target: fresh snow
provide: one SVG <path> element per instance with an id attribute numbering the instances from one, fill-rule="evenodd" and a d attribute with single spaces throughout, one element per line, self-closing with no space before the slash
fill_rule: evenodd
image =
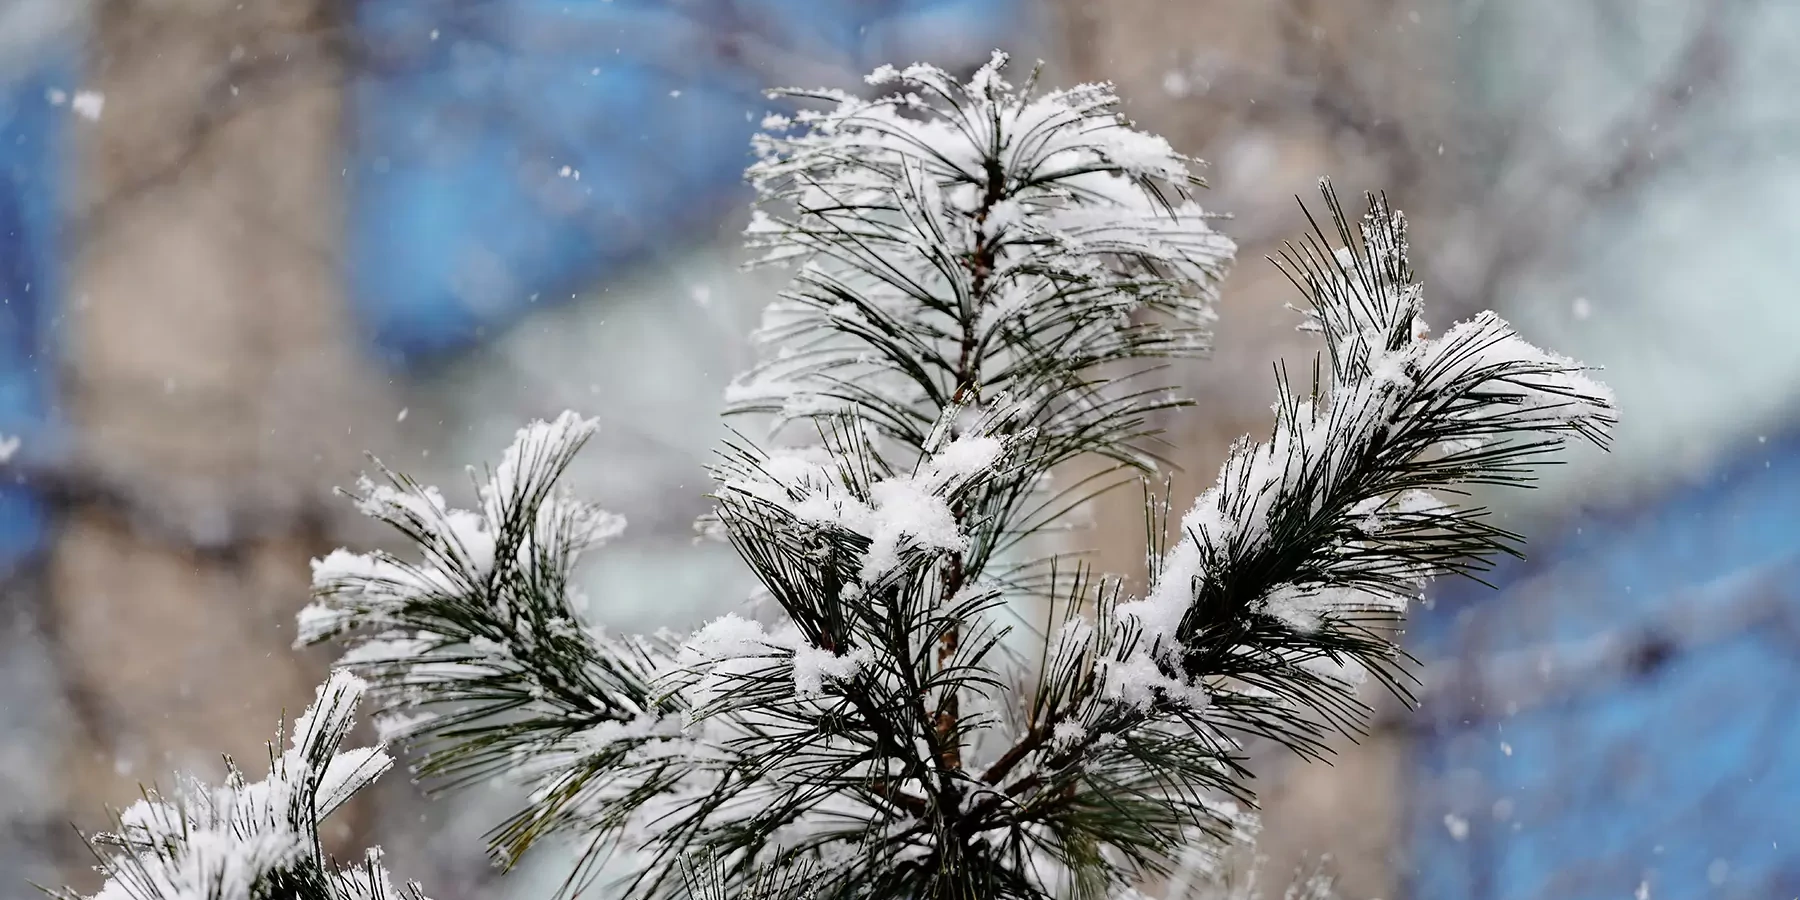
<path id="1" fill-rule="evenodd" d="M 250 783 L 233 764 L 224 783 L 213 787 L 191 777 L 180 779 L 170 795 L 152 792 L 120 813 L 114 842 L 101 869 L 109 876 L 91 900 L 225 900 L 251 897 L 253 887 L 272 874 L 311 866 L 324 872 L 325 864 L 316 829 L 318 823 L 392 766 L 393 761 L 381 746 L 339 751 L 367 685 L 341 669 L 320 686 L 313 704 L 293 723 L 291 747 L 272 757 L 270 771 L 264 779 Z M 345 900 L 373 897 L 366 884 L 359 890 L 356 880 L 376 877 L 385 888 L 387 875 L 371 859 L 361 872 L 326 873 Z"/>

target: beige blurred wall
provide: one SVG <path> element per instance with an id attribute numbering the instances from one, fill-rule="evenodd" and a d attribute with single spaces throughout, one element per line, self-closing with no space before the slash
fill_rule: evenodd
<path id="1" fill-rule="evenodd" d="M 293 614 L 309 594 L 308 560 L 335 544 L 328 488 L 359 468 L 360 449 L 378 445 L 373 420 L 386 384 L 359 364 L 340 288 L 339 123 L 342 83 L 335 45 L 337 4 L 326 0 L 143 0 L 96 4 L 83 87 L 105 96 L 97 120 L 74 119 L 78 158 L 62 402 L 71 431 L 71 462 L 57 482 L 66 502 L 45 577 L 52 633 L 78 724 L 62 763 L 67 807 L 82 827 L 98 827 L 100 810 L 130 803 L 140 782 L 166 781 L 172 771 L 219 772 L 221 751 L 259 772 L 278 717 L 301 712 L 324 669 L 321 656 L 291 650 Z"/>

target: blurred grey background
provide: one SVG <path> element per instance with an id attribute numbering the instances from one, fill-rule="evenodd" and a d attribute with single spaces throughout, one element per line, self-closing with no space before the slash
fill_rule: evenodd
<path id="1" fill-rule="evenodd" d="M 748 360 L 743 338 L 775 283 L 737 271 L 748 138 L 779 84 L 848 86 L 874 65 L 920 60 L 970 70 L 996 45 L 1045 62 L 1047 81 L 1116 80 L 1133 119 L 1210 162 L 1208 198 L 1242 246 L 1211 359 L 1179 373 L 1201 405 L 1167 422 L 1181 449 L 1178 503 L 1209 481 L 1230 439 L 1268 427 L 1272 359 L 1306 360 L 1287 285 L 1262 258 L 1305 227 L 1296 202 L 1325 173 L 1346 190 L 1382 189 L 1409 214 L 1434 326 L 1495 307 L 1535 341 L 1604 367 L 1623 404 L 1617 449 L 1546 472 L 1543 490 L 1491 499 L 1532 549 L 1481 585 L 1442 585 L 1409 629 L 1423 681 L 1417 713 L 1378 697 L 1374 731 L 1329 768 L 1272 756 L 1257 763 L 1267 808 L 1265 884 L 1328 856 L 1349 897 L 1461 900 L 1788 897 L 1800 892 L 1800 313 L 1791 296 L 1800 275 L 1800 4 L 1765 0 L 0 0 L 0 434 L 20 438 L 0 491 L 0 898 L 35 896 L 28 883 L 94 885 L 75 834 L 174 769 L 214 772 L 219 751 L 253 760 L 281 712 L 300 709 L 329 658 L 288 649 L 311 558 L 339 545 L 383 541 L 328 492 L 366 467 L 362 452 L 451 487 L 526 420 L 572 407 L 603 418 L 603 432 L 574 476 L 583 491 L 631 518 L 629 535 L 595 560 L 590 589 L 617 628 L 687 627 L 734 606 L 747 588 L 727 550 L 693 544 L 722 385 Z M 395 778 L 334 835 L 346 849 L 378 838 L 438 899 L 545 896 L 567 862 L 545 853 L 522 872 L 498 878 L 476 850 L 507 796 L 426 800 Z M 1098 510 L 1102 559 L 1122 573 L 1137 567 L 1138 503 L 1124 496 Z"/>

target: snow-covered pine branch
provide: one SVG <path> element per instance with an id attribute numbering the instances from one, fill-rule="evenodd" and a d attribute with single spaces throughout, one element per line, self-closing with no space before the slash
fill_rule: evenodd
<path id="1" fill-rule="evenodd" d="M 1148 773 L 1248 799 L 1232 758 L 1237 736 L 1269 737 L 1307 755 L 1323 754 L 1329 736 L 1360 729 L 1366 711 L 1353 690 L 1369 672 L 1404 696 L 1395 631 L 1407 605 L 1433 576 L 1480 571 L 1498 554 L 1516 552 L 1517 538 L 1489 522 L 1482 510 L 1452 504 L 1472 485 L 1528 485 L 1531 463 L 1558 451 L 1571 437 L 1603 444 L 1614 421 L 1611 395 L 1577 364 L 1530 346 L 1489 312 L 1431 339 L 1422 319 L 1422 294 L 1406 260 L 1405 220 L 1374 195 L 1360 229 L 1352 229 L 1328 183 L 1323 184 L 1336 242 L 1321 230 L 1287 252 L 1282 264 L 1312 303 L 1306 325 L 1327 343 L 1328 368 L 1303 396 L 1281 382 L 1273 432 L 1265 443 L 1241 442 L 1183 520 L 1175 545 L 1162 555 L 1145 598 L 1103 597 L 1097 622 L 1074 615 L 1060 632 L 1028 736 L 989 773 L 1030 820 L 1082 798 L 1099 808 L 1142 793 L 1150 810 L 1156 795 L 1131 781 Z M 1091 835 L 1102 842 L 1133 838 L 1135 817 L 1124 818 L 1127 832 Z"/>
<path id="2" fill-rule="evenodd" d="M 344 751 L 339 749 L 351 728 L 365 685 L 352 675 L 339 671 L 320 687 L 313 705 L 292 726 L 292 747 L 281 752 L 271 743 L 269 774 L 254 783 L 228 758 L 225 783 L 214 786 L 194 778 L 183 778 L 168 796 L 153 791 L 115 816 L 115 830 L 89 838 L 106 883 L 89 899 L 68 889 L 56 895 L 64 900 L 425 900 L 416 883 L 395 889 L 375 850 L 360 863 L 336 869 L 325 856 L 318 833 L 319 823 L 392 766 L 392 760 L 380 746 Z"/>
<path id="3" fill-rule="evenodd" d="M 533 804 L 495 832 L 494 849 L 502 861 L 511 861 L 546 832 L 606 830 L 604 822 L 626 816 L 655 793 L 644 785 L 667 785 L 669 758 L 683 758 L 683 698 L 660 689 L 656 681 L 677 660 L 675 643 L 663 637 L 615 637 L 591 626 L 572 573 L 582 555 L 621 532 L 624 519 L 576 500 L 557 487 L 557 480 L 597 426 L 594 421 L 567 414 L 522 428 L 496 468 L 477 480 L 477 510 L 452 509 L 437 490 L 385 469 L 387 485 L 364 479 L 355 498 L 360 511 L 393 527 L 418 548 L 416 561 L 379 551 L 363 554 L 338 551 L 314 563 L 315 602 L 299 616 L 299 643 L 339 638 L 348 646 L 339 664 L 367 679 L 381 707 L 377 722 L 385 735 L 426 749 L 418 773 L 455 785 L 505 774 L 528 782 Z"/>
<path id="4" fill-rule="evenodd" d="M 1199 352 L 1231 246 L 1191 198 L 1193 162 L 1120 120 L 1104 85 L 1040 94 L 1006 84 L 1001 55 L 963 84 L 926 65 L 875 73 L 882 98 L 797 93 L 827 107 L 771 122 L 750 175 L 766 201 L 749 241 L 797 272 L 758 332 L 766 360 L 730 388 L 731 409 L 773 418 L 766 439 L 737 439 L 715 467 L 716 530 L 738 550 L 781 620 L 771 625 L 729 614 L 688 636 L 615 637 L 594 626 L 571 579 L 576 562 L 623 523 L 558 491 L 556 481 L 594 426 L 571 415 L 526 427 L 465 512 L 401 475 L 362 488 L 359 505 L 418 545 L 416 556 L 337 553 L 316 564 L 317 601 L 302 617 L 302 640 L 345 639 L 345 665 L 370 680 L 393 735 L 428 748 L 422 773 L 456 783 L 503 772 L 531 788 L 529 806 L 497 831 L 495 851 L 508 862 L 547 834 L 568 834 L 632 868 L 628 896 L 676 893 L 703 857 L 711 895 L 872 898 L 1126 896 L 1177 857 L 1220 851 L 1253 827 L 1239 740 L 1260 734 L 1312 755 L 1362 719 L 1352 684 L 1366 671 L 1400 691 L 1394 625 L 1428 577 L 1478 569 L 1516 543 L 1474 509 L 1452 505 L 1468 485 L 1525 483 L 1530 463 L 1575 438 L 1604 441 L 1611 401 L 1575 364 L 1530 347 L 1489 314 L 1430 338 L 1407 262 L 1404 222 L 1377 197 L 1357 230 L 1326 189 L 1335 235 L 1317 229 L 1283 264 L 1313 305 L 1305 324 L 1324 338 L 1327 361 L 1304 391 L 1282 382 L 1270 439 L 1240 445 L 1157 560 L 1143 598 L 1065 558 L 1033 558 L 1030 536 L 1061 523 L 1094 486 L 1049 487 L 1052 470 L 1083 454 L 1147 472 L 1156 463 L 1152 414 L 1181 403 L 1145 380 L 1165 358 Z M 1010 601 L 1048 600 L 1061 619 L 1034 661 L 1004 650 Z"/>
<path id="5" fill-rule="evenodd" d="M 946 411 L 1007 398 L 1027 410 L 1011 427 L 1039 432 L 1032 458 L 1048 465 L 1093 450 L 1141 462 L 1132 441 L 1145 436 L 1147 412 L 1175 402 L 1162 391 L 1127 392 L 1101 382 L 1141 374 L 1143 367 L 1115 371 L 1119 362 L 1193 355 L 1205 347 L 1217 288 L 1235 248 L 1193 199 L 1196 162 L 1122 120 L 1110 86 L 1090 85 L 1043 93 L 1013 87 L 1002 78 L 1006 57 L 998 53 L 964 85 L 932 66 L 883 67 L 866 80 L 889 93 L 872 101 L 837 92 L 781 92 L 831 107 L 768 120 L 749 177 L 765 201 L 747 235 L 764 260 L 798 265 L 791 287 L 769 306 L 757 340 L 769 351 L 767 360 L 735 382 L 728 394 L 734 409 L 774 412 L 783 420 L 849 413 L 889 440 L 919 453 Z"/>

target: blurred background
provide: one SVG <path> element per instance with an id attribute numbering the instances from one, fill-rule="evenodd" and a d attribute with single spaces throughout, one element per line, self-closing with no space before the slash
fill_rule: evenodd
<path id="1" fill-rule="evenodd" d="M 215 772 L 220 750 L 254 762 L 279 715 L 306 703 L 329 657 L 289 648 L 312 556 L 383 541 L 328 492 L 366 467 L 363 451 L 441 485 L 463 484 L 462 466 L 494 458 L 521 422 L 574 406 L 605 423 L 575 477 L 581 491 L 631 518 L 629 535 L 593 562 L 590 591 L 619 629 L 690 626 L 730 608 L 747 588 L 727 549 L 692 542 L 723 384 L 748 361 L 743 338 L 774 284 L 737 271 L 748 139 L 774 85 L 853 85 L 872 66 L 921 60 L 968 71 L 997 46 L 1045 61 L 1047 81 L 1115 80 L 1137 122 L 1211 162 L 1209 198 L 1241 246 L 1212 358 L 1180 373 L 1200 408 L 1168 421 L 1181 449 L 1178 506 L 1210 479 L 1231 438 L 1268 427 L 1272 358 L 1307 359 L 1288 287 L 1263 257 L 1305 225 L 1294 200 L 1327 173 L 1345 190 L 1384 189 L 1409 215 L 1435 326 L 1495 307 L 1534 341 L 1604 367 L 1623 404 L 1616 452 L 1580 455 L 1528 495 L 1491 498 L 1532 552 L 1481 584 L 1442 584 L 1407 636 L 1424 680 L 1416 713 L 1378 697 L 1374 732 L 1328 767 L 1271 755 L 1257 766 L 1267 810 L 1265 885 L 1328 858 L 1348 897 L 1429 900 L 1782 898 L 1800 895 L 1800 303 L 1800 103 L 1800 5 L 1788 0 L 0 0 L 0 433 L 16 439 L 0 488 L 0 899 L 38 896 L 29 883 L 97 886 L 75 834 L 174 769 Z M 443 899 L 545 897 L 568 866 L 552 852 L 501 879 L 476 849 L 510 799 L 502 793 L 426 801 L 397 777 L 341 824 L 345 847 L 379 834 L 395 868 Z M 1136 566 L 1137 502 L 1099 510 L 1102 557 L 1122 572 Z"/>

